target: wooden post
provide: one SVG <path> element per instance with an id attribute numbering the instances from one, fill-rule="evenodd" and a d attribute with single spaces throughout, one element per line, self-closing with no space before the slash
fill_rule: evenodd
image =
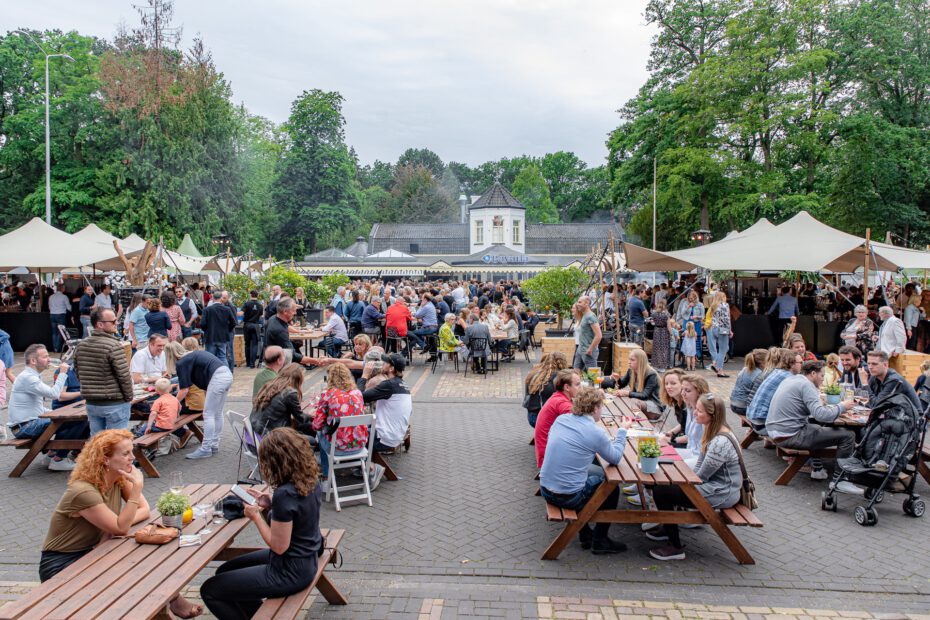
<path id="1" fill-rule="evenodd" d="M 606 315 L 603 300 L 603 263 L 600 242 L 598 242 L 597 247 L 597 265 L 598 283 L 599 309 L 601 329 L 606 329 Z"/>
<path id="2" fill-rule="evenodd" d="M 615 316 L 617 315 L 619 306 L 618 305 L 618 299 L 619 291 L 617 275 L 617 267 L 615 257 L 615 246 L 614 241 L 613 232 L 612 229 L 609 233 L 609 243 L 611 255 L 612 285 L 614 289 L 613 296 L 613 300 L 615 312 Z M 619 330 L 615 329 L 613 341 L 617 341 Z"/>
<path id="3" fill-rule="evenodd" d="M 869 251 L 871 233 L 871 229 L 867 227 L 866 234 L 866 238 L 864 246 L 864 281 L 863 290 L 864 292 L 863 296 L 864 302 L 868 306 L 869 294 L 869 259 L 870 249 Z"/>

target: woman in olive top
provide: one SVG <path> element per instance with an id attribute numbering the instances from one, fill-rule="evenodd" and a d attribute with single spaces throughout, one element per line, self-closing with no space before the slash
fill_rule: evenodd
<path id="1" fill-rule="evenodd" d="M 40 581 L 47 581 L 89 552 L 97 545 L 110 537 L 127 535 L 132 525 L 150 518 L 150 508 L 143 494 L 143 474 L 133 466 L 133 435 L 127 430 L 110 429 L 100 432 L 87 442 L 78 457 L 66 490 L 55 509 L 42 550 L 39 567 Z M 192 604 L 179 595 L 170 604 L 171 612 L 180 617 L 190 618 L 202 613 L 202 606 Z"/>

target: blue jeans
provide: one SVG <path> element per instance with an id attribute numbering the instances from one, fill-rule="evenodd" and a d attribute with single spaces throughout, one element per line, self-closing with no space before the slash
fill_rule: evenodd
<path id="1" fill-rule="evenodd" d="M 326 352 L 328 357 L 332 358 L 336 358 L 340 356 L 340 347 L 345 344 L 345 341 L 335 338 L 330 339 L 332 340 L 327 340 L 327 345 Z"/>
<path id="2" fill-rule="evenodd" d="M 542 486 L 540 488 L 542 497 L 549 503 L 562 508 L 581 510 L 591 498 L 597 489 L 605 480 L 604 470 L 598 465 L 588 465 L 587 478 L 583 487 L 574 493 L 564 494 L 558 494 L 552 493 Z M 620 491 L 619 484 L 602 503 L 599 509 L 604 510 L 616 510 Z M 594 538 L 599 539 L 607 538 L 610 523 L 597 523 L 594 529 Z"/>
<path id="3" fill-rule="evenodd" d="M 38 438 L 47 428 L 51 424 L 51 420 L 47 418 L 37 418 L 21 426 L 14 436 L 17 439 Z M 79 439 L 88 437 L 88 423 L 83 421 L 81 422 L 71 422 L 62 424 L 54 436 L 54 439 Z M 68 456 L 69 450 L 50 450 L 48 455 L 63 458 Z"/>
<path id="4" fill-rule="evenodd" d="M 90 426 L 90 435 L 92 436 L 103 430 L 116 429 L 128 429 L 130 417 L 130 403 L 122 403 L 111 405 L 95 405 L 88 402 L 86 405 L 88 421 Z"/>
<path id="5" fill-rule="evenodd" d="M 234 344 L 234 337 L 231 337 L 227 344 L 227 350 L 226 359 L 227 365 L 230 371 L 234 372 L 235 363 Z"/>
<path id="6" fill-rule="evenodd" d="M 58 326 L 66 327 L 66 314 L 50 314 L 50 321 L 52 332 L 52 336 L 53 348 L 55 352 L 61 352 L 64 345 L 62 338 L 59 332 Z"/>
<path id="7" fill-rule="evenodd" d="M 718 370 L 722 372 L 724 362 L 729 349 L 729 332 L 724 329 L 713 327 L 707 332 L 707 342 L 711 358 Z"/>
<path id="8" fill-rule="evenodd" d="M 205 344 L 205 351 L 214 355 L 224 364 L 228 364 L 226 356 L 227 352 L 227 342 L 209 342 Z"/>
<path id="9" fill-rule="evenodd" d="M 89 315 L 80 315 L 80 322 L 82 326 L 82 337 L 85 338 L 89 337 L 91 328 L 92 328 L 90 317 Z"/>
<path id="10" fill-rule="evenodd" d="M 409 337 L 413 340 L 416 345 L 422 348 L 426 347 L 426 340 L 421 336 L 435 334 L 438 332 L 438 327 L 433 326 L 431 327 L 424 327 L 408 332 Z"/>
<path id="11" fill-rule="evenodd" d="M 328 456 L 331 444 L 331 443 L 323 431 L 319 431 L 317 435 L 320 450 L 319 455 L 322 477 L 324 478 L 328 478 L 330 465 Z M 342 456 L 352 453 L 356 451 L 345 451 L 336 449 L 335 454 L 337 456 Z"/>

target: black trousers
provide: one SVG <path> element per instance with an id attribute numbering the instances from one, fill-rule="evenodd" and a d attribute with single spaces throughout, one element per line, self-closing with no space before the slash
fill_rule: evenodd
<path id="1" fill-rule="evenodd" d="M 677 507 L 686 508 L 694 507 L 692 502 L 679 486 L 671 485 L 657 485 L 652 488 L 653 498 L 656 505 L 659 510 L 671 510 Z M 669 539 L 670 545 L 678 548 L 682 548 L 679 532 L 678 524 L 663 524 L 664 530 Z"/>
<path id="2" fill-rule="evenodd" d="M 317 557 L 309 558 L 304 562 L 305 566 L 295 566 L 292 570 L 282 574 L 271 567 L 271 551 L 267 549 L 249 553 L 224 563 L 216 571 L 215 575 L 205 581 L 201 587 L 201 597 L 207 607 L 213 615 L 222 620 L 250 619 L 256 613 L 265 598 L 275 598 L 287 596 L 299 592 L 310 584 L 315 576 L 317 568 Z"/>
<path id="3" fill-rule="evenodd" d="M 69 552 L 41 551 L 39 570 L 40 581 L 44 582 L 52 578 L 73 563 L 88 553 L 92 549 L 81 550 L 83 551 Z"/>
<path id="4" fill-rule="evenodd" d="M 244 323 L 243 326 L 245 352 L 246 356 L 247 366 L 251 368 L 255 366 L 260 346 L 260 327 L 259 323 Z"/>

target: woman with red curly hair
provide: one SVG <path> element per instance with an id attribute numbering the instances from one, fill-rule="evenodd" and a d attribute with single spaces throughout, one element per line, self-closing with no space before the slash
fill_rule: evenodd
<path id="1" fill-rule="evenodd" d="M 40 558 L 39 575 L 42 582 L 52 578 L 109 537 L 127 535 L 132 525 L 150 518 L 150 508 L 143 494 L 143 474 L 133 466 L 133 434 L 126 430 L 111 429 L 100 432 L 85 444 L 71 473 L 67 488 L 54 511 Z M 202 614 L 202 606 L 191 604 L 179 595 L 170 604 L 171 611 L 179 617 L 189 618 Z"/>
<path id="2" fill-rule="evenodd" d="M 306 438 L 289 427 L 271 429 L 263 438 L 258 449 L 259 466 L 264 480 L 274 489 L 273 493 L 247 490 L 257 501 L 255 505 L 244 507 L 245 516 L 253 522 L 268 548 L 243 555 L 220 566 L 213 577 L 206 580 L 201 587 L 201 597 L 208 608 L 218 618 L 229 620 L 252 618 L 261 605 L 263 599 L 283 597 L 299 592 L 309 586 L 316 574 L 318 557 L 323 541 L 319 526 L 321 499 L 319 471 L 313 450 Z M 269 518 L 265 520 L 262 513 L 267 513 Z"/>

